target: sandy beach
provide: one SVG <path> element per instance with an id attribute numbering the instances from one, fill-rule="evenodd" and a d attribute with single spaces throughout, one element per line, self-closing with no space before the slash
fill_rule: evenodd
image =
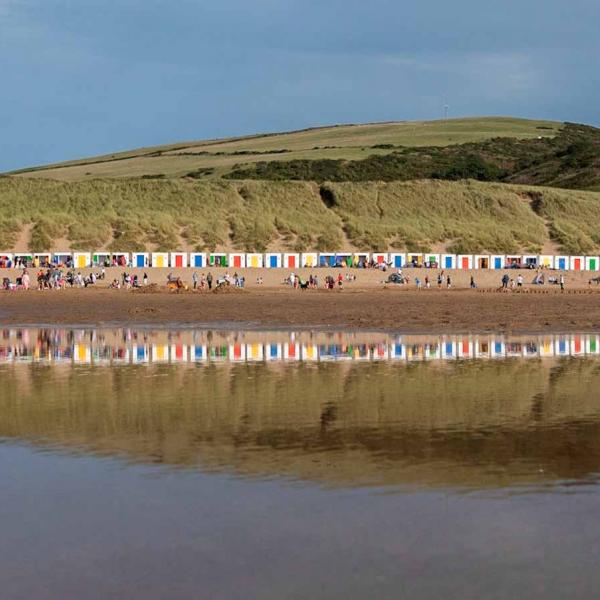
<path id="1" fill-rule="evenodd" d="M 161 284 L 155 293 L 106 289 L 108 282 L 122 273 L 121 269 L 109 269 L 100 285 L 83 289 L 13 291 L 0 293 L 0 322 L 5 325 L 24 324 L 61 324 L 86 325 L 119 324 L 154 325 L 181 324 L 214 326 L 237 324 L 248 327 L 387 329 L 408 332 L 473 332 L 600 331 L 600 286 L 589 285 L 590 273 L 567 273 L 567 291 L 562 295 L 557 286 L 533 286 L 528 283 L 534 275 L 531 271 L 523 272 L 526 283 L 523 290 L 505 293 L 497 292 L 502 272 L 473 272 L 479 287 L 476 291 L 468 289 L 471 271 L 452 271 L 453 288 L 416 290 L 413 282 L 407 286 L 384 286 L 382 282 L 387 274 L 375 271 L 356 271 L 358 281 L 345 284 L 343 290 L 294 290 L 280 283 L 287 273 L 282 270 L 246 270 L 247 286 L 244 290 L 231 289 L 224 292 L 196 292 L 172 293 L 163 288 L 168 270 L 147 270 L 151 282 Z M 190 283 L 192 269 L 174 272 Z M 316 270 L 321 281 L 330 270 Z M 257 276 L 263 276 L 264 284 L 256 284 Z M 430 275 L 435 282 L 436 271 L 431 271 Z M 215 276 L 222 272 L 213 270 Z"/>

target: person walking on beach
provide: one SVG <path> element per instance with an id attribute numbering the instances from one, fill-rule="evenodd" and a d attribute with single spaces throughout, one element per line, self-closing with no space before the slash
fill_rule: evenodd
<path id="1" fill-rule="evenodd" d="M 471 276 L 470 281 L 470 287 L 471 289 L 475 289 L 477 287 L 473 276 Z"/>
<path id="2" fill-rule="evenodd" d="M 517 287 L 522 288 L 523 284 L 523 277 L 520 273 L 517 278 Z"/>
<path id="3" fill-rule="evenodd" d="M 560 275 L 560 280 L 559 280 L 561 292 L 564 292 L 565 286 L 565 279 L 563 274 Z"/>
<path id="4" fill-rule="evenodd" d="M 143 276 L 143 285 L 146 286 L 148 285 L 148 274 L 145 272 Z"/>
<path id="5" fill-rule="evenodd" d="M 451 278 L 449 274 L 446 279 L 447 289 L 450 289 L 452 285 L 451 280 Z"/>
<path id="6" fill-rule="evenodd" d="M 197 272 L 194 271 L 192 276 L 193 288 L 195 290 L 197 289 L 198 279 L 198 277 Z"/>
<path id="7" fill-rule="evenodd" d="M 509 278 L 508 274 L 504 274 L 501 281 L 502 281 L 502 289 L 508 289 L 508 286 L 510 278 Z"/>
<path id="8" fill-rule="evenodd" d="M 207 283 L 209 291 L 212 289 L 213 277 L 211 272 L 209 272 L 206 278 Z"/>
<path id="9" fill-rule="evenodd" d="M 438 289 L 441 289 L 443 284 L 444 274 L 443 270 L 442 272 L 438 274 L 437 281 L 437 285 Z"/>

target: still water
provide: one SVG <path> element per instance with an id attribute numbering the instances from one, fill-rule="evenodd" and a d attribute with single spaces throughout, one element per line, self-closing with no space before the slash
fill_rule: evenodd
<path id="1" fill-rule="evenodd" d="M 600 543 L 600 336 L 591 334 L 526 336 L 398 336 L 385 333 L 291 332 L 118 329 L 30 329 L 0 330 L 0 596 L 3 600 L 41 598 L 247 599 L 328 598 L 595 598 L 600 581 L 597 563 Z"/>

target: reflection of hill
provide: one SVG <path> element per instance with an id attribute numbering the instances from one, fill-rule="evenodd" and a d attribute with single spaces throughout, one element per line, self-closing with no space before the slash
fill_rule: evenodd
<path id="1" fill-rule="evenodd" d="M 583 359 L 556 362 L 531 360 L 525 361 L 393 365 L 370 363 L 323 364 L 268 367 L 262 364 L 191 367 L 154 366 L 150 368 L 82 369 L 19 365 L 1 371 L 0 437 L 97 453 L 123 456 L 134 461 L 200 468 L 254 476 L 281 476 L 318 481 L 330 485 L 400 484 L 494 486 L 584 477 L 600 471 L 600 411 L 596 391 L 600 386 L 600 363 Z"/>

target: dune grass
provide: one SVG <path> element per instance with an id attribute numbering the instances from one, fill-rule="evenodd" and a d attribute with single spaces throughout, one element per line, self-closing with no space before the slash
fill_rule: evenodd
<path id="1" fill-rule="evenodd" d="M 341 183 L 239 181 L 151 180 L 99 180 L 71 183 L 48 180 L 0 177 L 0 242 L 4 251 L 14 249 L 26 227 L 30 231 L 26 249 L 34 251 L 74 249 L 87 250 L 220 250 L 264 251 L 271 250 L 353 250 L 429 249 L 443 245 L 456 253 L 539 251 L 552 240 L 566 253 L 600 253 L 600 193 L 469 181 L 455 182 L 440 181 Z"/>

